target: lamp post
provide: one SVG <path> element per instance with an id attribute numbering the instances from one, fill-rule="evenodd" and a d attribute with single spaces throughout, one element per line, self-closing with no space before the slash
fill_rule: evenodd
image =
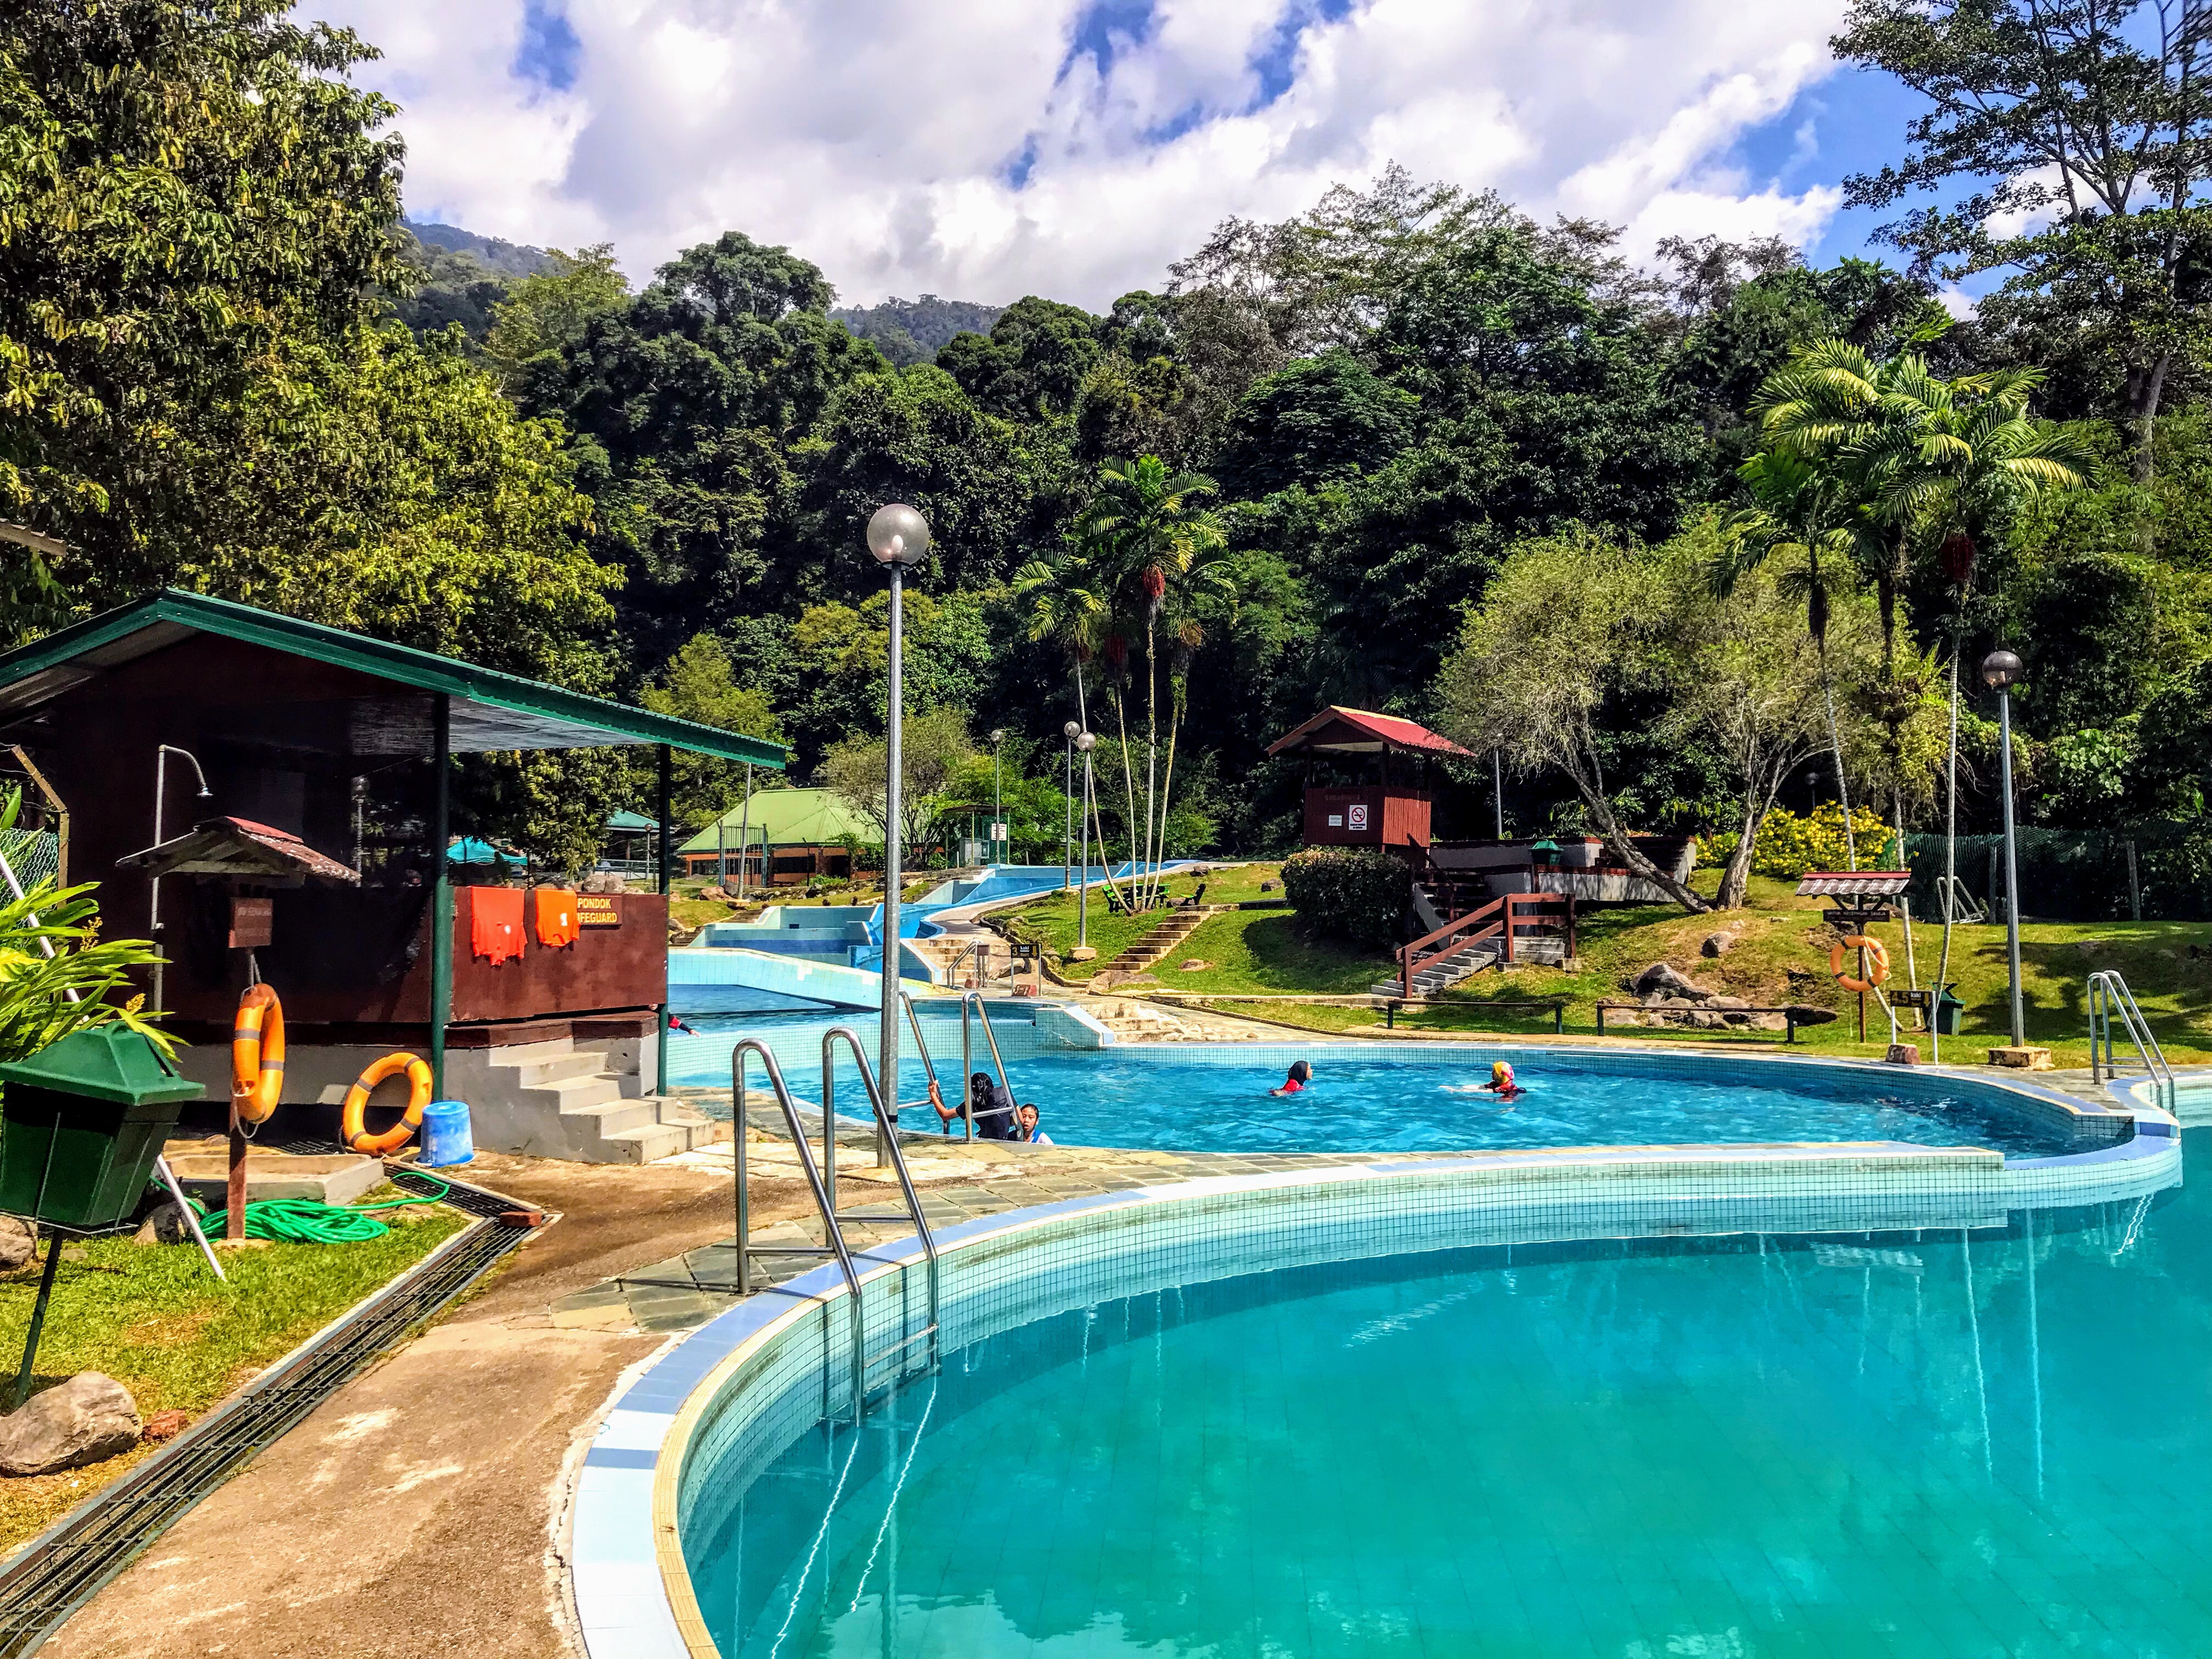
<path id="1" fill-rule="evenodd" d="M 160 846 L 163 839 L 163 821 L 166 791 L 166 764 L 168 755 L 178 755 L 191 764 L 198 781 L 198 799 L 206 799 L 211 796 L 201 764 L 188 750 L 166 744 L 157 744 L 156 785 L 154 808 L 154 845 Z M 152 992 L 150 1012 L 165 1012 L 164 991 L 166 957 L 158 949 L 163 925 L 160 919 L 161 877 L 155 875 L 149 883 L 149 931 L 158 951 L 152 967 Z"/>
<path id="2" fill-rule="evenodd" d="M 878 1080 L 886 1109 L 896 1119 L 898 1087 L 900 967 L 899 918 L 901 885 L 900 836 L 902 777 L 902 585 L 905 569 L 925 557 L 932 540 L 927 521 L 911 507 L 893 503 L 878 509 L 867 524 L 866 542 L 872 556 L 884 568 L 889 578 L 889 632 L 887 658 L 887 761 L 881 1015 Z"/>
<path id="3" fill-rule="evenodd" d="M 1066 817 L 1063 849 L 1063 874 L 1062 892 L 1069 889 L 1075 842 L 1075 804 L 1073 793 L 1073 764 L 1075 741 L 1082 730 L 1079 724 L 1073 720 L 1064 723 L 1063 730 L 1066 741 Z"/>
<path id="4" fill-rule="evenodd" d="M 2009 975 L 2011 1042 L 2015 1048 L 2026 1046 L 2021 980 L 2016 848 L 2011 760 L 2009 715 L 2009 690 L 2025 672 L 2021 659 L 2009 651 L 1999 648 L 1984 658 L 1979 668 L 1984 684 L 1997 692 L 2000 708 L 2000 774 L 2005 857 L 2006 920 Z"/>
<path id="5" fill-rule="evenodd" d="M 1092 783 L 1091 752 L 1095 746 L 1096 738 L 1085 730 L 1079 732 L 1073 738 L 1074 746 L 1085 757 L 1084 813 L 1080 815 L 1081 854 L 1079 866 L 1079 930 L 1077 949 L 1087 949 L 1088 838 L 1090 822 L 1088 811 L 1091 799 Z"/>
<path id="6" fill-rule="evenodd" d="M 1001 848 L 1006 845 L 1000 780 L 1001 746 L 1007 732 L 1001 728 L 993 730 L 988 736 L 993 748 L 994 770 L 994 816 L 992 838 L 993 843 L 993 864 L 1006 862 Z"/>

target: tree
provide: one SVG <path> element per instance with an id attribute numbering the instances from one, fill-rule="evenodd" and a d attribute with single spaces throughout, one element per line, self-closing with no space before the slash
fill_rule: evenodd
<path id="1" fill-rule="evenodd" d="M 1660 684 L 1665 604 L 1656 574 L 1633 550 L 1585 532 L 1523 543 L 1513 551 L 1463 623 L 1456 648 L 1443 665 L 1435 690 L 1443 732 L 1477 754 L 1497 750 L 1520 772 L 1553 769 L 1564 774 L 1615 860 L 1694 913 L 1710 909 L 1707 902 L 1637 849 L 1616 811 L 1607 719 L 1623 702 Z"/>
<path id="2" fill-rule="evenodd" d="M 727 648 L 717 636 L 703 633 L 694 635 L 663 669 L 657 683 L 643 688 L 640 698 L 645 708 L 714 727 L 777 742 L 785 740 L 781 721 L 763 693 L 736 684 Z M 688 832 L 711 822 L 727 808 L 745 769 L 737 763 L 679 751 L 672 759 L 672 812 L 676 823 Z"/>
<path id="3" fill-rule="evenodd" d="M 2157 0 L 2152 26 L 2142 25 L 2142 0 L 1854 0 L 1844 28 L 1830 44 L 1838 58 L 1894 75 L 1930 105 L 1908 125 L 1906 160 L 1846 182 L 1847 204 L 1887 208 L 1912 191 L 1945 193 L 1954 200 L 1907 213 L 1879 233 L 1912 256 L 1913 272 L 1954 281 L 1993 270 L 2011 273 L 1983 315 L 1988 323 L 2069 334 L 2117 370 L 2112 399 L 2136 428 L 2136 476 L 2150 476 L 2154 427 L 2174 369 L 2201 360 L 2212 335 L 2212 230 L 2201 191 L 2212 161 L 2212 16 L 2188 0 Z"/>
<path id="4" fill-rule="evenodd" d="M 1156 456 L 1142 456 L 1133 462 L 1105 461 L 1099 470 L 1097 492 L 1075 526 L 1080 564 L 1093 574 L 1090 586 L 1108 596 L 1109 662 L 1126 657 L 1129 634 L 1143 627 L 1147 750 L 1142 863 L 1157 862 L 1156 835 L 1164 825 L 1168 785 L 1171 788 L 1176 733 L 1182 715 L 1189 656 L 1205 641 L 1204 600 L 1228 597 L 1231 569 L 1225 558 L 1226 536 L 1217 516 L 1197 503 L 1216 491 L 1212 481 L 1197 474 L 1173 475 Z M 1159 641 L 1164 628 L 1170 642 L 1170 715 L 1166 777 L 1158 775 Z M 1139 874 L 1137 903 L 1149 904 L 1160 889 L 1158 877 Z M 1118 685 L 1114 691 L 1117 725 L 1126 751 L 1127 722 Z M 1125 787 L 1133 797 L 1133 781 L 1125 775 Z"/>
<path id="5" fill-rule="evenodd" d="M 532 397 L 531 379 L 539 374 L 556 385 L 562 371 L 561 353 L 579 343 L 593 319 L 621 308 L 630 296 L 628 281 L 616 264 L 611 244 L 603 242 L 572 253 L 553 251 L 556 268 L 516 280 L 492 307 L 484 354 L 507 386 L 527 402 Z"/>
<path id="6" fill-rule="evenodd" d="M 1085 376 L 1099 357 L 1098 319 L 1077 307 L 1028 295 L 996 316 L 988 337 L 975 333 L 957 334 L 937 353 L 937 366 L 950 374 L 977 406 L 1003 418 L 1022 421 L 1064 417 L 1073 407 Z"/>
<path id="7" fill-rule="evenodd" d="M 886 368 L 879 353 L 822 314 L 834 293 L 817 269 L 799 257 L 731 231 L 660 267 L 654 282 L 629 303 L 593 315 L 548 372 L 526 377 L 526 409 L 563 418 L 577 433 L 578 472 L 597 502 L 593 549 L 625 573 L 623 630 L 635 660 L 662 661 L 702 627 L 723 629 L 740 617 L 799 599 L 809 569 L 791 544 L 801 480 L 793 453 L 809 435 L 841 386 Z"/>
<path id="8" fill-rule="evenodd" d="M 1666 621 L 1656 647 L 1672 705 L 1660 724 L 1662 732 L 1707 744 L 1723 760 L 1733 792 L 1737 842 L 1723 868 L 1714 906 L 1723 910 L 1744 904 L 1758 831 L 1790 775 L 1836 739 L 1828 726 L 1830 676 L 1839 671 L 1847 679 L 1871 672 L 1880 658 L 1874 610 L 1859 595 L 1838 594 L 1817 643 L 1800 623 L 1804 600 L 1801 574 L 1771 559 L 1746 570 L 1717 598 L 1710 579 L 1715 566 L 1727 561 L 1726 529 L 1717 514 L 1709 512 L 1656 555 Z"/>
<path id="9" fill-rule="evenodd" d="M 957 709 L 939 708 L 908 715 L 902 726 L 902 799 L 897 829 L 906 868 L 919 868 L 942 801 L 975 754 L 964 719 Z M 817 775 L 818 782 L 832 790 L 847 806 L 888 839 L 890 830 L 888 805 L 888 744 L 882 737 L 851 738 L 830 747 Z"/>
<path id="10" fill-rule="evenodd" d="M 409 279 L 391 231 L 398 212 L 399 139 L 380 132 L 396 110 L 344 78 L 372 51 L 348 31 L 288 23 L 275 0 L 120 0 L 14 7 L 0 42 L 0 515 L 25 520 L 81 550 L 63 572 L 102 599 L 132 596 L 161 581 L 204 543 L 200 497 L 211 481 L 193 468 L 227 451 L 219 435 L 269 384 L 269 362 L 294 340 L 328 347 L 368 318 L 379 290 L 404 291 Z"/>

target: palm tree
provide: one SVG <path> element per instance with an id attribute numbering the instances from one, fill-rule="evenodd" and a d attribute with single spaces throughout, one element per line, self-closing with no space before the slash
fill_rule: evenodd
<path id="1" fill-rule="evenodd" d="M 1856 843 L 1826 650 L 1830 593 L 1850 580 L 1852 533 L 1844 522 L 1850 503 L 1838 474 L 1791 448 L 1779 447 L 1754 453 L 1737 471 L 1753 501 L 1723 524 L 1723 552 L 1710 573 L 1714 590 L 1724 597 L 1751 568 L 1772 560 L 1784 561 L 1777 587 L 1786 599 L 1800 599 L 1806 605 L 1808 629 L 1819 654 L 1835 779 L 1841 805 L 1849 865 L 1856 869 Z"/>
<path id="2" fill-rule="evenodd" d="M 1143 629 L 1147 759 L 1140 863 L 1154 864 L 1165 825 L 1166 800 L 1158 787 L 1158 635 L 1164 618 L 1171 638 L 1193 648 L 1203 635 L 1195 616 L 1201 598 L 1227 590 L 1226 533 L 1216 514 L 1198 503 L 1217 492 L 1213 481 L 1199 474 L 1173 474 L 1157 456 L 1145 455 L 1133 461 L 1107 460 L 1100 466 L 1097 493 L 1077 522 L 1073 536 L 1083 562 L 1097 574 L 1109 605 L 1108 651 L 1139 622 Z M 1125 779 L 1133 809 L 1133 779 L 1127 776 L 1127 725 L 1117 690 L 1115 707 L 1123 738 Z M 1161 886 L 1156 872 L 1139 878 L 1141 902 L 1153 902 Z M 1178 696 L 1171 703 L 1170 744 L 1182 710 Z"/>

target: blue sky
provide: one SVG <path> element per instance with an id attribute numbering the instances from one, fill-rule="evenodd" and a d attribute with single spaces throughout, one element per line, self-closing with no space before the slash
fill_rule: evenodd
<path id="1" fill-rule="evenodd" d="M 1836 69 L 1825 51 L 1846 0 L 307 0 L 311 12 L 355 27 L 385 53 L 361 73 L 403 106 L 410 213 L 540 246 L 609 242 L 636 279 L 684 246 L 732 227 L 813 258 L 851 301 L 929 292 L 1000 302 L 1033 291 L 1101 307 L 1129 287 L 1152 286 L 1223 216 L 1286 217 L 1337 181 L 1363 182 L 1395 160 L 1419 177 L 1498 190 L 1537 215 L 1567 212 L 1616 222 L 1639 258 L 1668 234 L 1784 235 L 1820 260 L 1863 250 L 1876 215 L 1840 210 L 1840 179 L 1898 155 L 1911 100 L 1880 79 Z"/>

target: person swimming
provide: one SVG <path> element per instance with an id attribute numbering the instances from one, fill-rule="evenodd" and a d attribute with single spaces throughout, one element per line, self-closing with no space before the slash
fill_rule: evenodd
<path id="1" fill-rule="evenodd" d="M 1311 1079 L 1312 1074 L 1310 1066 L 1307 1061 L 1301 1060 L 1291 1063 L 1283 1085 L 1268 1091 L 1271 1097 L 1284 1097 L 1304 1091 Z"/>
<path id="2" fill-rule="evenodd" d="M 1492 1063 L 1491 1082 L 1479 1086 L 1479 1091 L 1491 1092 L 1505 1100 L 1516 1099 L 1526 1091 L 1516 1084 L 1512 1065 L 1502 1060 Z"/>

